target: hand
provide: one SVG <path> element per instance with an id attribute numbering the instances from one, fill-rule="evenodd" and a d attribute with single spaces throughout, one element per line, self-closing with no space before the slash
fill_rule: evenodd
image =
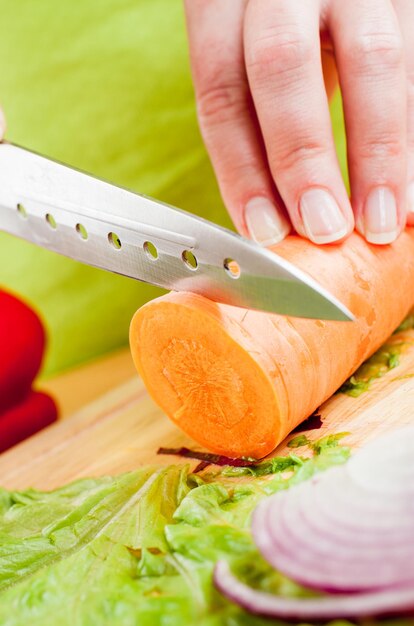
<path id="1" fill-rule="evenodd" d="M 414 225 L 414 0 L 240 0 L 185 0 L 192 67 L 201 130 L 215 170 L 224 200 L 238 230 L 266 246 L 284 238 L 291 228 L 316 243 L 328 243 L 343 240 L 355 227 L 372 243 L 385 244 L 395 240 L 405 225 L 408 205 L 410 223 Z M 350 203 L 336 158 L 327 98 L 337 85 L 336 69 L 341 83 L 346 126 L 351 193 Z"/>

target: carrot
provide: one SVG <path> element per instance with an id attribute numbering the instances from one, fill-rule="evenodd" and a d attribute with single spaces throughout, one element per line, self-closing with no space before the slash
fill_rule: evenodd
<path id="1" fill-rule="evenodd" d="M 356 322 L 333 322 L 286 317 L 214 303 L 198 295 L 189 293 L 171 293 L 148 303 L 136 312 L 131 323 L 130 343 L 133 360 L 152 397 L 177 425 L 200 444 L 219 454 L 235 457 L 246 456 L 260 458 L 271 452 L 293 428 L 306 418 L 342 384 L 388 337 L 414 304 L 414 228 L 404 232 L 394 244 L 384 247 L 369 245 L 356 233 L 339 246 L 320 247 L 293 235 L 274 248 L 277 253 L 311 275 L 341 300 L 356 316 Z"/>

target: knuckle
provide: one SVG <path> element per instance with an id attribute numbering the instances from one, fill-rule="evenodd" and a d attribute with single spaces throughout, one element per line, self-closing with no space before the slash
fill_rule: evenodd
<path id="1" fill-rule="evenodd" d="M 201 125 L 207 125 L 207 126 L 220 124 L 237 119 L 246 109 L 248 101 L 248 94 L 247 85 L 241 81 L 229 81 L 210 85 L 205 89 L 200 89 L 197 94 L 197 107 L 198 115 Z"/>
<path id="2" fill-rule="evenodd" d="M 327 146 L 316 141 L 308 140 L 296 144 L 283 146 L 279 148 L 279 153 L 274 161 L 276 160 L 275 167 L 276 172 L 281 169 L 286 171 L 295 169 L 310 161 L 314 162 L 322 158 L 326 157 L 327 151 Z"/>
<path id="3" fill-rule="evenodd" d="M 287 73 L 294 72 L 303 67 L 313 56 L 314 52 L 314 48 L 311 41 L 307 38 L 298 34 L 278 32 L 264 36 L 253 43 L 251 47 L 251 51 L 246 56 L 246 63 L 247 69 L 257 76 L 262 76 L 267 77 L 270 72 L 273 76 L 279 73 Z"/>
<path id="4" fill-rule="evenodd" d="M 362 144 L 359 151 L 359 157 L 366 159 L 375 159 L 387 161 L 390 159 L 400 158 L 403 154 L 404 150 L 404 146 L 402 140 L 386 136 L 380 137 L 382 136 L 368 140 Z"/>
<path id="5" fill-rule="evenodd" d="M 232 190 L 239 189 L 245 185 L 249 185 L 252 180 L 260 177 L 264 180 L 267 176 L 267 172 L 265 166 L 257 160 L 253 154 L 247 154 L 241 159 L 230 159 L 226 162 L 223 162 L 223 166 L 221 174 L 221 183 L 224 185 L 228 185 Z"/>
<path id="6" fill-rule="evenodd" d="M 395 69 L 402 66 L 404 58 L 404 47 L 402 37 L 397 33 L 377 33 L 364 33 L 357 36 L 350 44 L 348 52 L 351 61 L 357 63 L 360 68 L 369 70 L 376 69 L 382 73 L 386 68 Z"/>

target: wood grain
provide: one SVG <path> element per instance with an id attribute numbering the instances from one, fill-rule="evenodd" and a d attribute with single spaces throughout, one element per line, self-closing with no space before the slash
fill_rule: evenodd
<path id="1" fill-rule="evenodd" d="M 64 419 L 77 411 L 82 407 L 103 395 L 107 391 L 134 377 L 136 372 L 128 346 L 127 347 L 81 365 L 40 383 L 41 389 L 49 393 L 57 400 L 59 407 L 59 418 Z"/>
<path id="2" fill-rule="evenodd" d="M 196 446 L 171 423 L 149 397 L 142 382 L 136 375 L 126 382 L 103 394 L 70 417 L 59 422 L 0 456 L 0 483 L 7 488 L 26 488 L 30 486 L 43 489 L 50 489 L 77 478 L 117 473 L 133 469 L 143 464 L 164 464 L 181 462 L 175 457 L 156 456 L 158 446 Z M 360 446 L 373 437 L 388 430 L 414 422 L 414 377 L 409 376 L 414 373 L 414 331 L 407 331 L 404 335 L 409 345 L 401 357 L 401 364 L 373 383 L 370 389 L 356 399 L 343 394 L 335 395 L 320 408 L 323 421 L 321 429 L 308 432 L 308 437 L 315 439 L 329 433 L 349 431 L 350 435 L 345 441 L 354 447 Z M 64 393 L 77 394 L 76 378 L 68 377 Z M 88 386 L 88 369 L 84 368 L 81 375 L 82 385 Z M 279 454 L 286 451 L 286 440 L 274 453 Z M 111 360 L 105 366 L 105 371 L 111 372 Z"/>

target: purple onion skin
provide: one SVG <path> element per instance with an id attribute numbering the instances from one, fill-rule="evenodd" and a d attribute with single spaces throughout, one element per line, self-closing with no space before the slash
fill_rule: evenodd
<path id="1" fill-rule="evenodd" d="M 298 583 L 325 594 L 310 598 L 287 598 L 254 589 L 243 583 L 234 576 L 226 561 L 218 561 L 214 573 L 214 584 L 225 596 L 249 612 L 266 617 L 310 622 L 331 620 L 405 616 L 414 617 L 414 449 L 414 425 L 382 437 L 355 454 L 348 463 L 292 488 L 273 495 L 259 503 L 253 514 L 252 531 L 254 542 L 266 561 L 273 567 Z"/>
<path id="2" fill-rule="evenodd" d="M 297 433 L 307 432 L 311 430 L 317 430 L 321 428 L 323 424 L 323 421 L 318 408 L 314 413 L 310 415 L 307 419 L 300 423 L 292 432 L 292 434 Z"/>
<path id="3" fill-rule="evenodd" d="M 164 448 L 162 447 L 158 449 L 157 454 L 164 455 L 170 455 L 179 456 L 185 458 L 197 459 L 208 464 L 212 464 L 220 466 L 245 467 L 253 466 L 257 463 L 257 459 L 233 458 L 222 455 L 194 450 L 185 447 L 175 448 Z"/>
<path id="4" fill-rule="evenodd" d="M 398 589 L 367 593 L 325 596 L 314 598 L 285 598 L 256 590 L 239 581 L 231 572 L 227 562 L 219 561 L 216 565 L 213 576 L 213 580 L 216 587 L 225 597 L 250 613 L 262 617 L 280 619 L 287 621 L 305 621 L 309 623 L 340 619 L 349 619 L 402 617 L 414 617 L 414 587 L 402 587 Z"/>
<path id="5" fill-rule="evenodd" d="M 300 551 L 300 546 L 290 537 L 287 529 L 283 529 L 283 535 L 275 534 L 272 530 L 272 526 L 269 522 L 268 516 L 269 512 L 274 505 L 276 496 L 271 496 L 259 504 L 253 514 L 252 525 L 253 538 L 260 552 L 267 562 L 275 568 L 305 587 L 319 591 L 333 593 L 340 595 L 352 593 L 378 591 L 385 587 L 372 584 L 358 585 L 354 586 L 348 583 L 353 576 L 348 575 L 347 582 L 343 581 L 331 586 L 328 582 L 325 574 L 325 583 L 315 579 L 309 568 L 305 569 L 297 566 L 293 571 L 290 565 L 296 562 L 295 555 L 291 549 L 286 549 L 286 546 L 295 546 Z M 407 578 L 403 581 L 398 581 L 394 584 L 388 583 L 386 589 L 394 589 L 406 585 L 411 585 L 414 589 L 414 579 Z M 284 498 L 289 497 L 289 492 L 283 492 L 280 496 Z M 348 563 L 347 568 L 353 570 L 354 566 Z M 315 564 L 319 555 L 315 553 Z M 338 562 L 338 568 L 342 564 Z M 405 560 L 400 562 L 404 564 Z"/>

